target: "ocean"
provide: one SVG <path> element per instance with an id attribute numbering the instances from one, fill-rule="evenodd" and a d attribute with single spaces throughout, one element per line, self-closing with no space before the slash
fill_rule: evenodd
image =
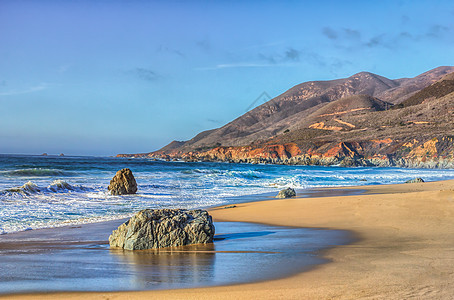
<path id="1" fill-rule="evenodd" d="M 192 163 L 156 161 L 144 159 L 123 159 L 106 157 L 33 156 L 19 155 L 0 155 L 0 234 L 35 229 L 87 223 L 125 218 L 144 208 L 203 208 L 218 205 L 234 204 L 251 195 L 262 194 L 273 195 L 283 188 L 292 187 L 300 191 L 312 188 L 324 187 L 401 183 L 419 176 L 426 181 L 454 179 L 454 169 L 417 169 L 365 167 L 357 168 L 306 166 L 263 165 L 196 162 Z M 118 169 L 128 168 L 132 170 L 138 184 L 137 195 L 117 196 L 108 195 L 107 186 Z"/>

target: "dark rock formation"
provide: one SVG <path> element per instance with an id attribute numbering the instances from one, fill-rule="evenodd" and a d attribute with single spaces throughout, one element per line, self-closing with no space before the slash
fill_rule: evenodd
<path id="1" fill-rule="evenodd" d="M 422 183 L 425 181 L 421 178 L 414 178 L 416 179 L 412 179 L 405 182 L 406 183 Z"/>
<path id="2" fill-rule="evenodd" d="M 127 168 L 119 170 L 112 179 L 109 184 L 108 189 L 111 193 L 113 195 L 133 194 L 137 192 L 137 184 L 131 170 Z"/>
<path id="3" fill-rule="evenodd" d="M 146 209 L 139 212 L 126 222 L 113 231 L 109 238 L 109 243 L 111 248 L 121 248 L 131 250 L 151 249 L 167 247 L 171 247 L 212 242 L 215 231 L 211 216 L 204 210 L 163 209 L 158 209 L 154 210 Z"/>
<path id="4" fill-rule="evenodd" d="M 277 198 L 286 198 L 295 197 L 296 195 L 296 193 L 294 189 L 292 188 L 288 188 L 281 190 L 276 197 Z"/>

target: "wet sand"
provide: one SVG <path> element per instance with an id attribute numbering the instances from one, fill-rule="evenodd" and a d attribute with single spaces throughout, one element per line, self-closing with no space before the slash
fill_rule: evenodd
<path id="1" fill-rule="evenodd" d="M 359 240 L 352 244 L 332 248 L 324 252 L 324 257 L 332 262 L 319 266 L 308 272 L 303 272 L 286 278 L 255 283 L 216 287 L 157 291 L 105 293 L 73 293 L 21 295 L 12 298 L 45 299 L 53 298 L 76 299 L 80 298 L 89 299 L 137 299 L 148 298 L 177 299 L 380 299 L 451 299 L 454 294 L 454 270 L 452 266 L 454 262 L 454 180 L 438 182 L 381 186 L 359 187 L 367 191 L 361 195 L 314 198 L 287 199 L 240 204 L 235 207 L 226 209 L 213 209 L 211 213 L 216 221 L 252 222 L 276 225 L 336 229 L 353 231 Z"/>
<path id="2" fill-rule="evenodd" d="M 284 277 L 307 270 L 327 261 L 316 254 L 322 250 L 354 241 L 350 232 L 335 230 L 325 230 L 276 226 L 239 222 L 215 222 L 216 231 L 215 242 L 210 244 L 140 251 L 125 251 L 121 249 L 110 249 L 107 241 L 109 234 L 126 220 L 117 220 L 83 225 L 27 231 L 0 236 L 0 294 L 69 291 L 129 291 L 146 290 L 188 288 L 225 285 L 268 280 Z"/>

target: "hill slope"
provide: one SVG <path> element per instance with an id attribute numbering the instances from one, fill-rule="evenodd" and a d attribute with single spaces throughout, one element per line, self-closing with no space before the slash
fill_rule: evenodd
<path id="1" fill-rule="evenodd" d="M 392 80 L 370 73 L 362 72 L 347 78 L 330 81 L 316 81 L 303 83 L 292 88 L 281 95 L 258 107 L 220 128 L 203 132 L 187 142 L 173 142 L 159 151 L 136 155 L 118 155 L 123 156 L 178 158 L 189 160 L 210 160 L 298 164 L 389 165 L 436 167 L 454 166 L 453 152 L 454 122 L 454 85 L 453 76 L 454 67 L 440 67 L 412 78 Z"/>

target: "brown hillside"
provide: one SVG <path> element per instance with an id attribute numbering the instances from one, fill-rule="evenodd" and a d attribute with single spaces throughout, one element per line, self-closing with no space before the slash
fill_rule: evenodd
<path id="1" fill-rule="evenodd" d="M 398 86 L 385 91 L 373 96 L 375 96 L 384 101 L 392 103 L 397 104 L 403 101 L 415 93 L 439 80 L 441 78 L 447 74 L 454 72 L 454 67 L 450 66 L 443 66 L 431 70 L 421 74 L 413 78 L 407 78 L 397 79 L 393 81 L 398 83 Z"/>
<path id="2" fill-rule="evenodd" d="M 187 142 L 178 150 L 184 152 L 211 148 L 219 145 L 226 146 L 238 146 L 259 143 L 282 133 L 287 130 L 305 129 L 308 121 L 314 121 L 310 117 L 318 110 L 330 103 L 349 96 L 358 95 L 366 95 L 390 102 L 398 101 L 407 90 L 422 89 L 444 76 L 450 70 L 454 71 L 454 67 L 440 67 L 422 74 L 414 78 L 406 79 L 391 80 L 381 76 L 366 72 L 358 73 L 348 78 L 329 81 L 314 81 L 303 83 L 292 88 L 281 95 L 254 109 L 222 127 L 208 132 Z M 339 127 L 345 127 L 345 124 L 341 125 L 337 120 L 335 124 L 326 125 L 335 129 Z M 330 108 L 329 106 L 325 114 L 327 114 Z M 383 98 L 378 97 L 380 94 Z M 322 128 L 324 125 L 317 128 Z"/>
<path id="3" fill-rule="evenodd" d="M 203 132 L 187 142 L 174 142 L 159 151 L 146 154 L 120 156 L 140 156 L 172 158 L 179 158 L 190 161 L 195 160 L 305 164 L 379 165 L 386 166 L 394 165 L 420 167 L 454 167 L 454 74 L 447 74 L 454 67 L 440 67 L 410 79 L 390 80 L 374 74 L 363 72 L 344 79 L 307 82 L 296 86 L 281 95 L 258 107 L 220 128 Z M 391 109 L 392 104 L 376 96 L 381 95 L 395 103 L 396 99 L 406 98 L 401 105 Z M 410 95 L 403 96 L 406 90 L 411 90 Z"/>
<path id="4" fill-rule="evenodd" d="M 235 146 L 248 144 L 267 139 L 288 128 L 297 119 L 304 119 L 315 111 L 328 103 L 348 96 L 362 94 L 374 94 L 382 92 L 398 85 L 393 81 L 385 78 L 368 72 L 361 72 L 348 78 L 329 81 L 317 81 L 307 82 L 296 86 L 279 96 L 258 107 L 220 128 L 212 131 L 203 138 L 189 141 L 180 149 L 183 151 L 189 151 L 195 149 L 210 147 L 220 144 L 224 146 Z"/>

